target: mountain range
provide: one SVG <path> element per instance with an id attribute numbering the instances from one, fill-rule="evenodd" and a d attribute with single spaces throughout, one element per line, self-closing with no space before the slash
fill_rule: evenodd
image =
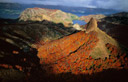
<path id="1" fill-rule="evenodd" d="M 111 24 L 127 25 L 123 22 L 117 22 L 117 20 L 114 21 L 113 17 L 117 19 L 117 15 L 120 19 L 121 13 L 109 16 L 102 17 L 98 23 L 95 18 L 91 18 L 86 25 L 80 26 L 81 30 L 75 29 L 72 25 L 68 26 L 65 26 L 65 22 L 69 21 L 72 22 L 72 20 L 77 18 L 77 16 L 67 13 L 63 11 L 59 10 L 40 8 L 30 8 L 23 11 L 18 19 L 0 19 L 0 57 L 0 82 L 15 81 L 19 81 L 24 82 L 22 81 L 34 82 L 38 81 L 39 82 L 72 82 L 70 81 L 77 82 L 101 82 L 105 81 L 110 82 L 116 81 L 121 82 L 121 81 L 126 82 L 128 73 L 128 63 L 127 48 L 118 40 L 109 34 L 108 31 L 106 33 L 106 29 L 110 30 L 106 24 L 110 25 L 114 29 Z M 122 21 L 125 21 L 124 17 Z M 103 23 L 105 26 L 103 29 Z"/>

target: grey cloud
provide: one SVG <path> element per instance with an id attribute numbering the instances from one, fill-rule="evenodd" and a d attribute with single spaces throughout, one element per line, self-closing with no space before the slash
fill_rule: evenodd
<path id="1" fill-rule="evenodd" d="M 56 5 L 60 5 L 71 6 L 75 6 L 90 7 L 96 7 L 101 8 L 116 9 L 124 10 L 128 11 L 128 0 L 0 0 L 0 2 L 11 2 L 24 3 L 29 4 L 33 3 L 37 4 L 41 4 Z"/>

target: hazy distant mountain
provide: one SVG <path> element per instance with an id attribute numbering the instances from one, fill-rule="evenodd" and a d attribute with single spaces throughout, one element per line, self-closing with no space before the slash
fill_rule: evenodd
<path id="1" fill-rule="evenodd" d="M 86 22 L 89 22 L 91 18 L 94 18 L 99 21 L 107 16 L 103 15 L 104 14 L 95 14 L 97 15 L 92 15 L 82 16 L 78 19 L 83 20 Z"/>

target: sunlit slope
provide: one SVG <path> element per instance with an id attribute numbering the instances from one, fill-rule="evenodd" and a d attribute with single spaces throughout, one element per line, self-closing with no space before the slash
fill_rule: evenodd
<path id="1" fill-rule="evenodd" d="M 86 31 L 86 33 L 93 31 L 96 31 L 98 34 L 97 39 L 98 37 L 99 41 L 96 46 L 91 53 L 91 56 L 95 58 L 103 58 L 108 57 L 110 53 L 108 51 L 105 45 L 108 43 L 112 44 L 118 47 L 118 44 L 116 40 L 115 40 L 104 32 L 97 27 L 97 22 L 93 17 L 88 24 Z"/>
<path id="2" fill-rule="evenodd" d="M 55 23 L 63 23 L 65 25 L 72 24 L 72 20 L 77 19 L 78 19 L 78 16 L 74 15 L 73 14 L 64 12 L 60 10 L 55 9 L 51 9 L 39 8 L 29 8 L 25 10 L 21 13 L 21 14 L 19 18 L 20 21 L 39 21 L 46 20 L 51 21 Z"/>

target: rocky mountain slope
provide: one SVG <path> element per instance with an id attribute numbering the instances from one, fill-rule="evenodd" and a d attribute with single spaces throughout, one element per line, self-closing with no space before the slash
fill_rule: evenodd
<path id="1" fill-rule="evenodd" d="M 21 13 L 21 14 L 19 18 L 20 21 L 40 21 L 44 20 L 51 21 L 55 23 L 63 23 L 65 25 L 72 24 L 72 20 L 77 19 L 78 19 L 78 16 L 74 15 L 70 13 L 66 13 L 60 10 L 55 9 L 51 9 L 39 8 L 29 8 L 25 10 Z"/>
<path id="2" fill-rule="evenodd" d="M 96 20 L 92 18 L 88 24 L 86 26 L 86 31 L 82 31 L 74 32 L 72 29 L 66 28 L 61 24 L 57 24 L 50 22 L 46 21 L 38 22 L 24 22 L 13 24 L 1 24 L 0 33 L 0 80 L 4 82 L 5 81 L 19 81 L 24 82 L 22 81 L 35 82 L 35 81 L 42 82 L 54 82 L 69 82 L 73 81 L 76 82 L 80 82 L 89 81 L 87 82 L 102 81 L 100 80 L 92 80 L 92 78 L 94 79 L 98 77 L 102 79 L 103 78 L 105 78 L 104 75 L 103 71 L 108 70 L 108 71 L 112 69 L 117 70 L 127 70 L 124 72 L 120 72 L 123 74 L 122 75 L 119 80 L 115 79 L 113 80 L 116 81 L 123 81 L 122 77 L 124 73 L 127 73 L 128 65 L 128 57 L 126 52 L 121 49 L 117 41 L 112 38 L 104 32 L 99 29 L 97 25 L 97 21 Z M 98 73 L 102 73 L 100 74 L 102 75 L 95 77 L 92 76 Z M 109 75 L 111 78 L 115 77 L 109 74 Z M 106 79 L 107 82 L 110 79 Z M 48 41 L 46 40 L 49 39 Z"/>
<path id="3" fill-rule="evenodd" d="M 0 28 L 2 36 L 3 35 L 4 35 L 3 37 L 1 36 L 0 38 L 3 39 L 3 38 L 6 34 L 7 37 L 19 39 L 23 40 L 25 42 L 29 42 L 27 43 L 31 46 L 34 44 L 32 43 L 39 44 L 40 44 L 40 45 L 44 43 L 45 42 L 57 39 L 66 36 L 64 35 L 68 35 L 76 31 L 75 29 L 68 27 L 70 28 L 65 28 L 63 24 L 59 23 L 58 24 L 51 22 L 47 21 L 37 22 L 19 22 L 21 23 L 17 22 L 11 23 L 7 21 L 6 23 L 6 21 L 2 22 L 6 24 L 1 24 L 1 28 Z M 17 37 L 21 36 L 20 37 L 20 38 Z M 5 38 L 4 38 L 5 40 L 7 39 Z M 23 39 L 26 38 L 28 39 Z M 40 42 L 41 41 L 43 42 Z"/>
<path id="4" fill-rule="evenodd" d="M 117 42 L 97 27 L 97 23 L 95 19 L 91 19 L 87 27 L 86 33 L 83 31 L 65 37 L 51 42 L 46 43 L 41 47 L 38 50 L 38 56 L 40 59 L 40 63 L 43 64 L 45 64 L 44 63 L 48 65 L 48 68 L 47 67 L 47 66 L 45 67 L 47 71 L 49 72 L 56 73 L 61 73 L 70 72 L 74 74 L 90 74 L 101 71 L 104 69 L 115 68 L 119 69 L 124 67 L 119 67 L 122 65 L 120 64 L 126 65 L 126 61 L 123 63 L 119 62 L 120 59 L 116 58 L 119 54 L 118 54 L 119 52 L 122 56 L 123 57 L 125 56 L 126 58 L 126 54 L 122 54 L 124 53 L 118 51 L 118 49 L 120 49 Z M 97 67 L 100 63 L 101 65 L 98 69 Z M 110 63 L 111 61 L 111 65 L 106 63 Z M 51 67 L 53 69 L 50 69 Z M 120 60 L 123 61 L 125 60 Z M 112 47 L 112 51 L 111 49 Z M 65 45 L 66 44 L 68 45 Z"/>

